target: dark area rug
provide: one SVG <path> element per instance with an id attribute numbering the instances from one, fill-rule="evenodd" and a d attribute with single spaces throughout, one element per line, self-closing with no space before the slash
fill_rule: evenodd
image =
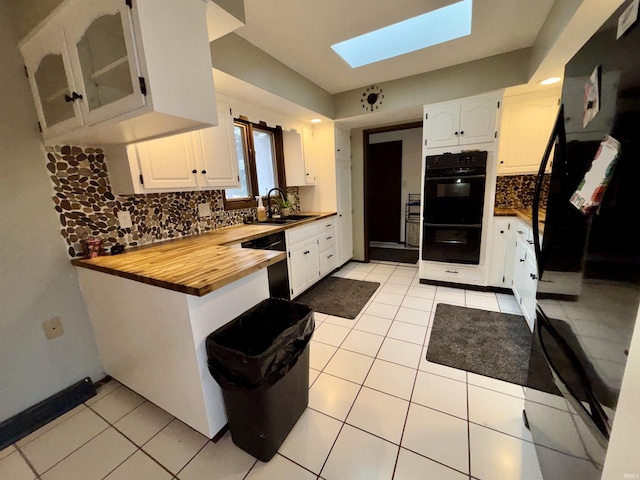
<path id="1" fill-rule="evenodd" d="M 555 394 L 559 394 L 549 375 L 529 378 L 529 363 L 531 353 L 538 362 L 541 357 L 538 346 L 535 342 L 532 354 L 532 335 L 523 316 L 443 304 L 438 304 L 435 315 L 426 357 L 428 361 L 544 391 Z M 540 364 L 540 371 L 545 371 Z"/>
<path id="2" fill-rule="evenodd" d="M 293 301 L 307 305 L 315 311 L 318 312 L 349 319 L 355 319 L 358 314 L 366 304 L 369 299 L 380 285 L 376 282 L 361 281 L 337 277 L 329 276 L 319 282 Z"/>
<path id="3" fill-rule="evenodd" d="M 419 251 L 420 250 L 386 248 L 378 247 L 369 247 L 369 256 L 371 260 L 388 261 L 414 264 L 418 261 Z"/>

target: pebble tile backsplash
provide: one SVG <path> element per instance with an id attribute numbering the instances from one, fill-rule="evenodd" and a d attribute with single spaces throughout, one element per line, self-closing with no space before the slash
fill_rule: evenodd
<path id="1" fill-rule="evenodd" d="M 538 175 L 511 175 L 507 176 L 497 176 L 495 203 L 495 208 L 531 208 L 533 204 L 533 198 L 536 179 Z M 550 175 L 545 175 L 543 185 L 541 199 L 541 207 L 546 208 L 549 185 Z"/>
<path id="2" fill-rule="evenodd" d="M 126 247 L 143 245 L 174 238 L 195 235 L 223 227 L 241 223 L 247 215 L 256 216 L 256 208 L 224 211 L 223 190 L 147 194 L 139 194 L 126 196 L 114 195 L 111 189 L 104 151 L 99 148 L 83 148 L 72 146 L 46 146 L 47 167 L 55 193 L 53 200 L 62 227 L 61 234 L 68 246 L 69 257 L 83 256 L 83 241 L 89 238 L 103 239 L 105 250 L 118 243 Z M 120 229 L 116 212 L 127 209 L 131 216 L 132 228 Z M 201 203 L 209 203 L 212 213 L 212 217 L 198 218 L 197 207 Z M 293 202 L 293 212 L 299 211 L 299 192 L 297 187 L 291 187 L 287 189 Z"/>

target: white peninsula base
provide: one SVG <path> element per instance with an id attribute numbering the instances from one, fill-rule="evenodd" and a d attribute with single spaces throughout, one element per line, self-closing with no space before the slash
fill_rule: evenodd
<path id="1" fill-rule="evenodd" d="M 209 438 L 213 438 L 227 422 L 221 390 L 208 371 L 205 341 L 208 335 L 269 296 L 267 270 L 263 269 L 201 297 L 181 293 L 84 268 L 78 268 L 79 282 L 87 307 L 103 367 L 106 373 Z"/>

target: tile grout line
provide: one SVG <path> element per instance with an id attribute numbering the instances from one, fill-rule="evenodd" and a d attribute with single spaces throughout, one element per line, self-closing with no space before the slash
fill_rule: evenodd
<path id="1" fill-rule="evenodd" d="M 370 366 L 362 382 L 358 391 L 355 396 L 353 401 L 344 419 L 336 437 L 319 471 L 318 476 L 321 475 L 331 454 L 340 435 L 343 430 L 347 420 L 353 408 L 362 389 L 367 378 L 370 373 L 376 358 L 380 351 L 384 342 L 384 339 L 383 341 L 378 349 L 376 356 Z M 387 330 L 387 334 L 391 326 L 391 324 Z M 344 343 L 344 339 L 340 344 Z M 322 372 L 324 374 L 324 367 Z M 384 338 L 386 339 L 386 333 Z M 330 361 L 327 363 L 327 366 Z M 369 434 L 369 432 L 365 432 Z M 326 369 L 326 364 L 325 367 Z"/>
<path id="2" fill-rule="evenodd" d="M 118 468 L 129 459 L 137 452 L 140 451 L 161 467 L 162 469 L 166 471 L 173 477 L 176 475 L 152 456 L 143 449 L 143 446 L 150 442 L 154 438 L 162 431 L 168 427 L 174 421 L 178 419 L 172 416 L 173 419 L 170 421 L 143 444 L 139 445 L 119 429 L 115 424 L 130 414 L 146 402 L 154 404 L 145 399 L 145 401 L 121 417 L 113 423 L 110 422 L 88 405 L 87 408 L 91 409 L 94 413 L 104 420 L 107 424 L 130 442 L 136 447 L 136 450 L 128 457 L 104 477 L 105 478 Z"/>
<path id="3" fill-rule="evenodd" d="M 26 455 L 21 449 L 21 448 L 14 444 L 15 448 L 18 453 L 22 458 L 35 475 L 35 478 L 39 480 L 41 478 L 39 474 L 33 465 L 29 460 Z"/>

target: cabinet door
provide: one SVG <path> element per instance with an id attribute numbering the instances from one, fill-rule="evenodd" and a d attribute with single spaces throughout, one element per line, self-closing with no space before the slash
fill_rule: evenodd
<path id="1" fill-rule="evenodd" d="M 302 127 L 302 151 L 304 162 L 304 172 L 305 176 L 304 179 L 305 185 L 314 185 L 316 180 L 316 174 L 314 158 L 312 153 L 313 135 L 313 130 L 307 127 Z"/>
<path id="2" fill-rule="evenodd" d="M 307 288 L 308 284 L 307 273 L 307 257 L 305 245 L 305 241 L 289 246 L 288 266 L 289 270 L 289 278 L 292 298 L 296 296 Z"/>
<path id="3" fill-rule="evenodd" d="M 341 129 L 335 128 L 335 138 L 336 156 L 336 160 L 343 160 L 350 161 L 350 136 L 348 132 Z"/>
<path id="4" fill-rule="evenodd" d="M 490 142 L 495 141 L 496 135 L 496 118 L 498 106 L 497 100 L 494 97 L 485 99 L 468 101 L 462 103 L 460 109 L 460 129 L 459 136 L 461 145 Z"/>
<path id="5" fill-rule="evenodd" d="M 139 69 L 133 34 L 131 10 L 123 0 L 84 0 L 76 4 L 72 15 L 65 24 L 65 32 L 75 83 L 79 93 L 83 98 L 78 100 L 85 124 L 91 125 L 145 105 L 145 98 L 141 91 Z"/>
<path id="6" fill-rule="evenodd" d="M 535 313 L 536 294 L 537 282 L 537 269 L 534 252 L 530 248 L 527 252 L 526 262 L 524 264 L 524 269 L 521 308 L 531 330 L 533 330 L 533 326 Z"/>
<path id="7" fill-rule="evenodd" d="M 200 186 L 207 188 L 236 188 L 240 187 L 237 152 L 236 148 L 232 113 L 230 107 L 223 103 L 218 103 L 218 113 L 219 125 L 198 131 L 193 134 L 196 140 L 196 153 L 198 160 Z"/>
<path id="8" fill-rule="evenodd" d="M 513 260 L 513 270 L 512 289 L 515 297 L 519 304 L 522 304 L 522 297 L 524 286 L 524 282 L 526 255 L 527 250 L 524 244 L 520 241 L 515 241 L 515 252 Z"/>
<path id="9" fill-rule="evenodd" d="M 318 281 L 320 277 L 319 254 L 318 243 L 317 239 L 313 239 L 305 241 L 305 256 L 307 279 L 308 286 L 309 286 Z"/>
<path id="10" fill-rule="evenodd" d="M 527 174 L 537 173 L 558 111 L 558 101 L 561 91 L 557 90 L 550 94 L 540 95 L 522 95 L 510 97 L 505 97 L 502 115 L 500 140 L 498 158 L 498 174 Z M 548 163 L 548 172 L 551 167 L 551 162 Z"/>
<path id="11" fill-rule="evenodd" d="M 193 138 L 192 134 L 182 134 L 138 143 L 128 151 L 135 151 L 143 178 L 143 183 L 145 191 L 161 189 L 167 191 L 182 189 L 194 189 L 198 187 L 197 178 L 199 174 L 197 170 L 194 152 Z"/>
<path id="12" fill-rule="evenodd" d="M 294 187 L 315 184 L 315 177 L 311 157 L 307 160 L 304 149 L 305 136 L 309 137 L 312 133 L 310 129 L 304 128 L 301 135 L 295 130 L 283 131 L 282 135 L 284 150 L 285 169 L 287 177 L 287 185 Z"/>
<path id="13" fill-rule="evenodd" d="M 425 121 L 424 125 L 425 133 L 426 147 L 431 148 L 451 146 L 459 143 L 460 103 L 453 103 L 440 106 L 425 108 Z"/>
<path id="14" fill-rule="evenodd" d="M 491 242 L 492 248 L 489 284 L 498 287 L 511 284 L 511 274 L 507 280 L 507 264 L 510 269 L 512 265 L 506 263 L 506 257 L 505 253 L 507 249 L 509 236 L 509 218 L 494 218 L 493 232 Z"/>
<path id="15" fill-rule="evenodd" d="M 352 211 L 351 184 L 351 165 L 348 163 L 338 162 L 336 166 L 337 194 L 337 211 L 338 215 L 336 225 L 337 253 L 337 261 L 339 265 L 344 264 L 353 257 Z"/>
<path id="16" fill-rule="evenodd" d="M 55 136 L 83 125 L 78 102 L 73 101 L 73 93 L 75 86 L 71 70 L 69 55 L 64 40 L 64 33 L 51 27 L 44 29 L 21 49 L 28 75 L 39 119 L 45 138 Z"/>

